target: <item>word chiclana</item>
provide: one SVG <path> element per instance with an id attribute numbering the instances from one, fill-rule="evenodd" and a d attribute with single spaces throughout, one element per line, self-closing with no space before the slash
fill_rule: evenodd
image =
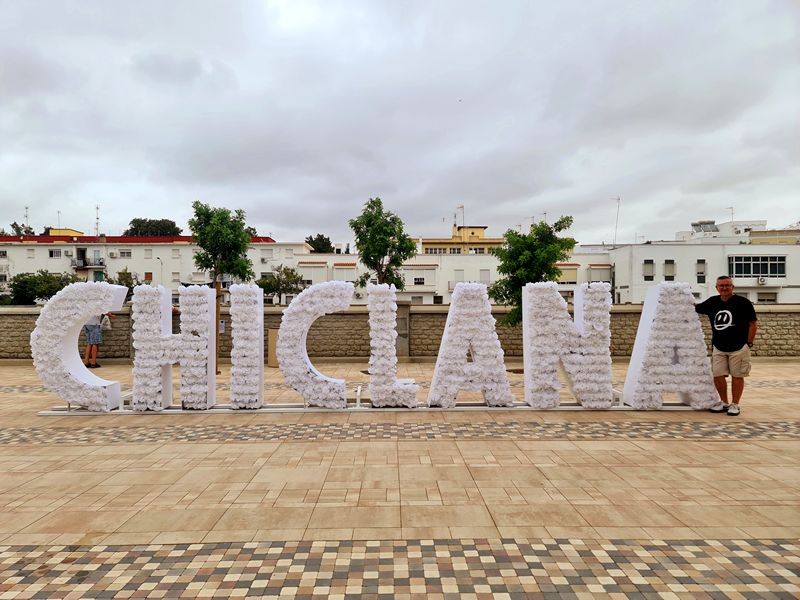
<path id="1" fill-rule="evenodd" d="M 523 288 L 524 401 L 531 407 L 545 409 L 559 406 L 558 365 L 564 368 L 571 392 L 584 409 L 608 409 L 614 405 L 610 348 L 610 286 L 606 283 L 585 284 L 576 292 L 573 319 L 555 283 L 531 283 Z M 133 381 L 132 411 L 161 411 L 172 405 L 172 364 L 180 364 L 180 399 L 184 408 L 204 410 L 216 404 L 214 290 L 205 286 L 180 287 L 180 331 L 173 334 L 170 292 L 163 287 L 136 286 L 132 302 Z M 717 402 L 704 340 L 688 283 L 663 283 L 652 287 L 647 295 L 622 396 L 623 402 L 637 409 L 661 409 L 663 393 L 674 392 L 694 409 L 706 409 Z M 30 336 L 34 365 L 45 386 L 69 403 L 102 413 L 121 407 L 120 383 L 103 379 L 84 367 L 77 348 L 80 329 L 90 316 L 121 309 L 128 288 L 100 282 L 70 284 L 46 303 Z M 455 406 L 457 394 L 464 389 L 481 393 L 487 405 L 513 407 L 514 403 L 485 285 L 459 282 L 454 289 L 426 405 L 445 409 Z M 306 337 L 313 322 L 323 315 L 348 309 L 355 290 L 351 282 L 332 281 L 311 286 L 300 293 L 284 311 L 278 336 L 277 357 L 285 382 L 311 406 L 343 409 L 347 406 L 346 381 L 325 376 L 314 367 L 307 354 Z M 261 290 L 252 284 L 231 285 L 231 328 L 232 338 L 230 408 L 253 409 L 264 405 L 264 322 Z M 392 285 L 367 286 L 370 333 L 369 396 L 373 407 L 416 407 L 419 388 L 412 380 L 397 379 L 396 334 L 396 292 Z"/>

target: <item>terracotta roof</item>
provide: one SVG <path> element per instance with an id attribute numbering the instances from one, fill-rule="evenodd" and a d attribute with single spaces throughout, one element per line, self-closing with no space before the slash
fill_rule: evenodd
<path id="1" fill-rule="evenodd" d="M 99 236 L 43 236 L 35 235 L 15 236 L 0 236 L 0 242 L 66 243 L 85 244 L 99 243 L 114 244 L 124 244 L 187 243 L 192 243 L 192 236 L 148 236 L 144 237 L 126 236 L 105 236 L 103 241 Z M 268 236 L 253 236 L 252 243 L 275 243 L 274 239 Z"/>

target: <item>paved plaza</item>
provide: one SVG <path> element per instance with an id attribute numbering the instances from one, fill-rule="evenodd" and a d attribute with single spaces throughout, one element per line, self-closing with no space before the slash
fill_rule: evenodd
<path id="1" fill-rule="evenodd" d="M 0 365 L 0 598 L 262 598 L 795 598 L 800 596 L 800 360 L 756 359 L 738 418 L 691 411 L 382 410 L 90 415 L 78 413 L 42 416 L 60 402 L 43 388 L 31 365 Z M 351 394 L 367 382 L 366 363 L 318 363 L 324 374 L 347 379 Z M 268 402 L 275 404 L 299 403 L 276 369 L 266 369 Z M 430 364 L 399 364 L 400 377 L 416 378 L 423 402 L 434 370 Z M 123 382 L 123 392 L 130 389 L 131 364 L 105 364 L 96 374 Z M 217 402 L 227 404 L 229 365 L 222 365 Z M 615 389 L 621 389 L 627 363 L 614 362 Z M 509 372 L 513 393 L 522 400 L 522 374 Z"/>

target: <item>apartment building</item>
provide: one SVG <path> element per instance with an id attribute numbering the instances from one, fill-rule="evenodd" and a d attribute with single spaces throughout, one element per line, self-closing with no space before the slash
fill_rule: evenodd
<path id="1" fill-rule="evenodd" d="M 735 221 L 717 224 L 712 221 L 697 221 L 689 231 L 677 232 L 675 239 L 613 246 L 602 244 L 578 245 L 568 260 L 560 264 L 559 290 L 569 302 L 580 284 L 597 280 L 611 283 L 614 303 L 643 303 L 648 288 L 659 281 L 682 281 L 690 283 L 697 299 L 715 294 L 715 278 L 721 274 L 733 275 L 737 292 L 756 303 L 800 303 L 800 228 L 766 230 L 766 221 Z M 195 268 L 193 256 L 196 249 L 189 236 L 138 238 L 113 236 L 49 235 L 51 236 L 0 236 L 0 293 L 7 290 L 7 283 L 15 274 L 43 270 L 74 273 L 89 281 L 101 281 L 110 276 L 115 278 L 125 269 L 141 281 L 164 285 L 176 294 L 180 285 L 209 283 L 208 274 Z M 497 260 L 490 252 L 449 252 L 459 246 L 447 246 L 447 252 L 425 252 L 425 248 L 438 248 L 438 242 L 427 246 L 424 237 L 418 244 L 418 254 L 401 267 L 406 287 L 397 297 L 415 304 L 448 304 L 457 282 L 481 282 L 489 285 L 498 279 Z M 248 252 L 256 277 L 269 277 L 281 264 L 298 270 L 307 285 L 333 280 L 356 281 L 365 271 L 356 254 L 315 254 L 306 242 L 276 242 L 270 237 L 255 237 Z M 478 240 L 487 240 L 485 248 L 503 239 L 485 238 L 485 227 L 454 228 L 452 237 L 461 236 L 462 248 L 477 248 Z M 358 290 L 354 303 L 366 304 L 364 290 Z M 279 299 L 285 304 L 293 298 Z M 226 277 L 224 287 L 232 283 Z"/>

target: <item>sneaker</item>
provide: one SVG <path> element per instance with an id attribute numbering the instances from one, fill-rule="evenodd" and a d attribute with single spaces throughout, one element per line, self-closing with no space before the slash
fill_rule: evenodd
<path id="1" fill-rule="evenodd" d="M 720 401 L 719 403 L 709 409 L 710 412 L 715 413 L 722 413 L 727 412 L 731 404 L 727 404 Z"/>
<path id="2" fill-rule="evenodd" d="M 727 414 L 730 416 L 738 416 L 740 413 L 740 409 L 738 405 L 739 404 L 732 404 L 728 407 Z"/>

